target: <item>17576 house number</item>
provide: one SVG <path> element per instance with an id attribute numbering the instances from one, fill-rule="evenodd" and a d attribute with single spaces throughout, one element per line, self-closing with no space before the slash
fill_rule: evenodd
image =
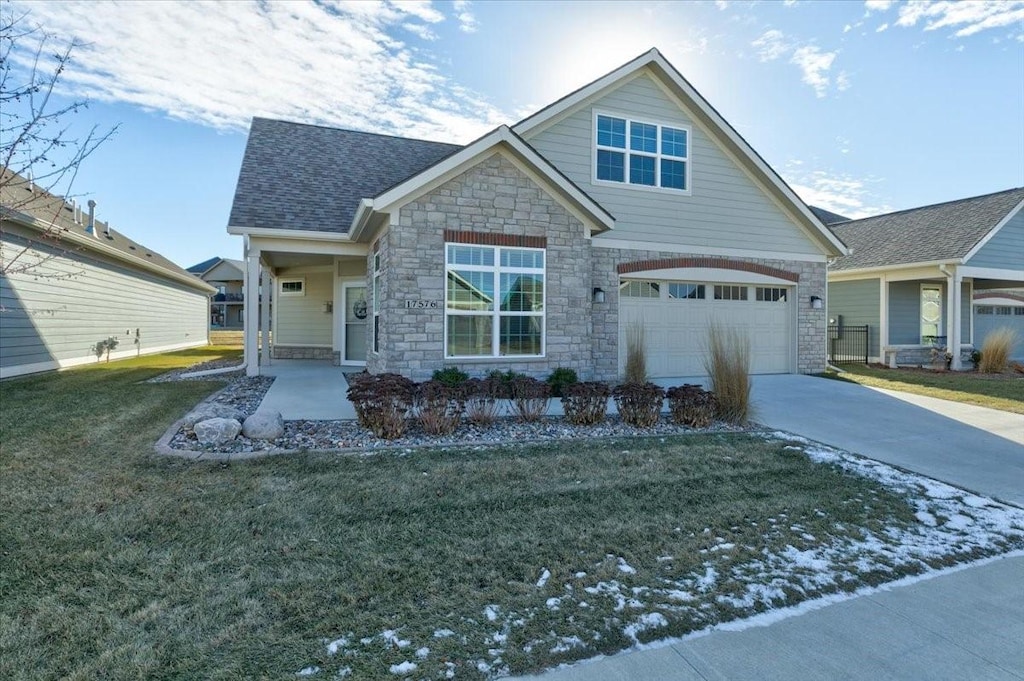
<path id="1" fill-rule="evenodd" d="M 417 300 L 405 300 L 405 309 L 437 309 L 440 305 L 439 301 L 435 300 L 426 300 L 421 299 Z"/>

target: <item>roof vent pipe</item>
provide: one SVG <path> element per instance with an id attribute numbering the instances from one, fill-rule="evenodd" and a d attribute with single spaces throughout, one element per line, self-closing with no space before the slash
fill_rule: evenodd
<path id="1" fill-rule="evenodd" d="M 95 229 L 95 213 L 96 201 L 91 199 L 88 201 L 89 213 L 88 224 L 85 231 L 96 236 L 97 236 Z"/>

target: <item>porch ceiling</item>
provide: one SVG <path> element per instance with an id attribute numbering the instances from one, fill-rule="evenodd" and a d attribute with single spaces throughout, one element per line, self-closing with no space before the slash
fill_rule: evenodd
<path id="1" fill-rule="evenodd" d="M 276 269 L 283 268 L 305 266 L 329 266 L 333 264 L 335 256 L 323 254 L 311 254 L 267 251 L 263 251 L 262 256 L 272 268 Z"/>

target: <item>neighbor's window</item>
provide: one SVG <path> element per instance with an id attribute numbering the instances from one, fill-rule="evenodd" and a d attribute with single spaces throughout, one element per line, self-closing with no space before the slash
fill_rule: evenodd
<path id="1" fill-rule="evenodd" d="M 606 115 L 596 115 L 596 161 L 595 176 L 597 180 L 686 191 L 689 187 L 689 129 L 667 126 Z"/>
<path id="2" fill-rule="evenodd" d="M 446 244 L 446 357 L 484 357 L 539 356 L 544 353 L 545 303 L 545 251 L 541 249 L 513 248 L 459 244 Z"/>
<path id="3" fill-rule="evenodd" d="M 756 300 L 764 302 L 786 302 L 787 298 L 787 288 L 771 287 L 756 287 Z"/>
<path id="4" fill-rule="evenodd" d="M 304 288 L 305 278 L 297 278 L 293 279 L 280 279 L 280 296 L 304 296 L 305 293 Z"/>
<path id="5" fill-rule="evenodd" d="M 724 285 L 714 285 L 714 300 L 746 301 L 748 298 L 748 287 L 744 286 Z"/>

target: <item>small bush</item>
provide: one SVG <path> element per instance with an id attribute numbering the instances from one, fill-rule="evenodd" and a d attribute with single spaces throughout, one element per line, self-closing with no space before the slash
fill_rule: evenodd
<path id="1" fill-rule="evenodd" d="M 719 327 L 713 324 L 709 329 L 707 353 L 704 360 L 705 366 L 716 401 L 716 415 L 719 419 L 732 423 L 742 424 L 749 420 L 751 408 L 750 400 L 751 386 L 749 373 L 750 361 L 750 342 L 747 336 L 736 329 Z"/>
<path id="2" fill-rule="evenodd" d="M 970 358 L 970 362 L 971 360 L 973 370 L 978 371 L 981 359 L 981 354 L 979 350 L 976 349 L 971 351 Z"/>
<path id="3" fill-rule="evenodd" d="M 573 425 L 594 425 L 603 421 L 606 415 L 608 399 L 611 395 L 611 388 L 604 382 L 583 382 L 568 384 L 562 391 L 561 401 L 566 420 Z"/>
<path id="4" fill-rule="evenodd" d="M 520 373 L 510 369 L 505 371 L 494 369 L 489 372 L 486 378 L 494 382 L 498 388 L 501 399 L 511 399 L 511 386 L 514 381 L 521 378 L 529 378 L 524 374 Z"/>
<path id="5" fill-rule="evenodd" d="M 551 396 L 551 386 L 544 382 L 528 376 L 519 376 L 511 381 L 509 385 L 513 408 L 518 417 L 525 422 L 537 421 L 546 414 Z"/>
<path id="6" fill-rule="evenodd" d="M 626 329 L 626 360 L 624 382 L 640 384 L 647 381 L 647 372 L 645 330 L 640 323 L 631 323 Z"/>
<path id="7" fill-rule="evenodd" d="M 357 400 L 353 399 L 353 395 L 361 395 L 367 384 L 373 377 L 365 370 L 357 374 L 346 375 L 346 380 L 349 386 L 347 394 L 349 399 L 352 403 L 356 414 L 357 423 L 362 427 L 369 428 L 369 424 L 365 417 L 363 409 L 364 403 L 362 400 Z"/>
<path id="8" fill-rule="evenodd" d="M 384 439 L 395 439 L 404 435 L 407 425 L 406 418 L 413 405 L 415 390 L 415 384 L 409 379 L 396 374 L 365 374 L 351 381 L 347 396 L 354 406 L 361 424 L 368 428 L 378 437 Z"/>
<path id="9" fill-rule="evenodd" d="M 701 385 L 693 384 L 685 384 L 667 389 L 667 395 L 671 417 L 674 423 L 688 426 L 694 428 L 705 428 L 711 425 L 714 419 L 716 408 L 715 396 L 712 392 L 704 390 Z"/>
<path id="10" fill-rule="evenodd" d="M 565 387 L 577 383 L 578 379 L 577 373 L 573 369 L 569 368 L 559 367 L 554 370 L 545 381 L 551 386 L 552 396 L 562 398 Z"/>
<path id="11" fill-rule="evenodd" d="M 450 386 L 459 385 L 465 383 L 469 378 L 467 373 L 454 366 L 450 366 L 439 370 L 435 370 L 432 377 L 434 381 L 438 381 Z"/>
<path id="12" fill-rule="evenodd" d="M 420 424 L 425 432 L 432 435 L 447 435 L 453 433 L 460 423 L 466 404 L 466 383 L 449 384 L 437 379 L 418 384 L 416 391 L 416 411 Z"/>
<path id="13" fill-rule="evenodd" d="M 472 378 L 463 385 L 466 392 L 466 417 L 473 423 L 479 425 L 488 425 L 494 422 L 500 410 L 499 400 L 504 398 L 506 394 L 506 385 L 499 379 L 489 377 L 484 379 Z"/>
<path id="14" fill-rule="evenodd" d="M 652 427 L 658 422 L 665 393 L 663 389 L 649 381 L 642 383 L 626 383 L 616 386 L 612 392 L 620 415 L 623 421 L 629 425 L 642 428 Z"/>
<path id="15" fill-rule="evenodd" d="M 1006 370 L 1012 351 L 1017 339 L 1017 334 L 1012 328 L 1002 327 L 989 334 L 982 345 L 979 366 L 980 371 L 986 373 L 1001 373 Z"/>

